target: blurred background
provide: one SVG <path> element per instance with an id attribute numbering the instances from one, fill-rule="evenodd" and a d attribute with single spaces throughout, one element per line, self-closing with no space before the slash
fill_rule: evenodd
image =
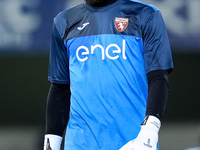
<path id="1" fill-rule="evenodd" d="M 56 14 L 65 9 L 73 6 L 84 1 L 82 0 L 33 0 L 0 0 L 0 150 L 42 150 L 43 144 L 45 117 L 45 111 L 46 99 L 50 84 L 47 80 L 48 72 L 48 59 L 51 34 L 52 21 Z M 162 13 L 167 27 L 172 50 L 175 69 L 170 76 L 170 93 L 165 115 L 160 132 L 160 150 L 186 150 L 187 148 L 200 146 L 200 100 L 199 96 L 200 92 L 200 29 L 200 0 L 142 0 L 142 2 L 148 2 L 158 7 Z"/>

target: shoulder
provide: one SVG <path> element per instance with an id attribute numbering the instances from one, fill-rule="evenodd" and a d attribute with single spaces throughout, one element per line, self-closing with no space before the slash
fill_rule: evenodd
<path id="1" fill-rule="evenodd" d="M 134 11 L 134 13 L 142 15 L 145 15 L 146 17 L 152 14 L 157 11 L 159 11 L 159 10 L 156 6 L 146 3 L 142 2 L 138 0 L 124 0 L 124 2 L 123 2 L 126 9 Z"/>
<path id="2" fill-rule="evenodd" d="M 145 3 L 138 0 L 124 0 L 124 2 L 129 4 L 130 5 L 134 5 L 141 8 L 146 9 L 153 11 L 157 11 L 159 9 L 157 7 L 148 3 Z"/>
<path id="3" fill-rule="evenodd" d="M 71 19 L 75 17 L 76 16 L 80 15 L 82 13 L 81 10 L 83 10 L 85 7 L 83 3 L 81 4 L 80 4 L 76 6 L 69 8 L 59 13 L 54 19 L 55 21 L 59 21 L 65 19 L 63 20 L 67 19 Z"/>
<path id="4" fill-rule="evenodd" d="M 84 13 L 83 13 L 85 10 L 84 4 L 80 4 L 71 8 L 69 8 L 59 13 L 54 19 L 54 25 L 57 29 L 58 31 L 61 35 L 61 37 L 64 36 L 64 32 L 79 20 L 84 17 Z"/>
<path id="5" fill-rule="evenodd" d="M 123 0 L 124 10 L 125 11 L 126 11 L 132 15 L 137 16 L 137 17 L 140 22 L 141 27 L 146 25 L 146 23 L 150 20 L 152 19 L 150 18 L 158 18 L 161 14 L 159 10 L 156 6 L 146 3 L 142 2 L 138 0 Z"/>

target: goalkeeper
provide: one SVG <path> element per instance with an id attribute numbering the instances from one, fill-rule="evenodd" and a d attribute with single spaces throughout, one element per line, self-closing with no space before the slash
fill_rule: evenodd
<path id="1" fill-rule="evenodd" d="M 64 10 L 55 17 L 52 30 L 52 38 L 49 65 L 49 74 L 48 78 L 51 84 L 47 100 L 46 123 L 44 146 L 44 150 L 120 150 L 158 150 L 158 135 L 167 102 L 169 89 L 168 77 L 173 68 L 171 52 L 166 29 L 161 13 L 157 8 L 151 5 L 137 1 L 131 0 L 84 0 L 86 2 L 72 8 Z"/>

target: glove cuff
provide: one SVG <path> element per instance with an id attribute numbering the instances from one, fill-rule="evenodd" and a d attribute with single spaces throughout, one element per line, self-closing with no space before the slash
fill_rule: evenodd
<path id="1" fill-rule="evenodd" d="M 49 149 L 54 150 L 60 150 L 62 139 L 62 137 L 57 135 L 50 134 L 46 134 L 45 136 L 44 143 L 44 150 L 51 150 Z"/>
<path id="2" fill-rule="evenodd" d="M 157 133 L 158 133 L 161 126 L 161 122 L 160 121 L 157 117 L 153 116 L 149 115 L 151 116 L 146 116 L 142 124 L 140 125 L 142 125 L 141 128 L 143 129 L 147 129 L 147 128 Z"/>

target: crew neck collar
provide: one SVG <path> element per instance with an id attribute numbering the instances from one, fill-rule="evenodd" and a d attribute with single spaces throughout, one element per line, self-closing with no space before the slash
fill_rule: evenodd
<path id="1" fill-rule="evenodd" d="M 88 8 L 92 10 L 103 10 L 107 9 L 112 8 L 121 3 L 123 0 L 117 0 L 117 1 L 111 4 L 101 7 L 95 7 L 90 5 L 85 2 L 84 1 L 84 5 Z"/>

